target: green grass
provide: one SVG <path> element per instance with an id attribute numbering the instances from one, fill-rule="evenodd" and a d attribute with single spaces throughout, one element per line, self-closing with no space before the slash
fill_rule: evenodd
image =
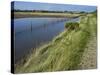
<path id="1" fill-rule="evenodd" d="M 88 16 L 81 16 L 80 18 L 79 29 L 75 30 L 77 29 L 71 30 L 65 29 L 64 32 L 63 32 L 56 37 L 49 43 L 45 45 L 41 46 L 43 47 L 37 48 L 37 49 L 33 51 L 33 53 L 26 58 L 25 57 L 26 61 L 27 62 L 21 63 L 16 65 L 15 70 L 16 73 L 34 72 L 42 72 L 57 71 L 74 70 L 78 69 L 78 64 L 80 63 L 82 55 L 84 51 L 86 45 L 93 33 L 96 33 L 96 17 L 95 17 L 91 15 L 86 15 Z"/>
<path id="2" fill-rule="evenodd" d="M 67 22 L 65 25 L 66 30 L 67 29 L 74 30 L 79 28 L 79 23 L 77 22 Z"/>
<path id="3" fill-rule="evenodd" d="M 46 13 L 38 12 L 14 12 L 14 16 L 15 18 L 28 17 L 76 17 L 80 16 L 80 14 L 76 14 L 66 13 L 48 13 L 44 12 Z"/>

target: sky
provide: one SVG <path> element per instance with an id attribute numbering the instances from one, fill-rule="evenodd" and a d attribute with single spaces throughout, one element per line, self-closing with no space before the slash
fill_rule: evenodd
<path id="1" fill-rule="evenodd" d="M 42 10 L 55 11 L 80 11 L 91 12 L 95 10 L 96 10 L 97 7 L 95 6 L 90 6 L 82 5 L 78 5 L 64 4 L 60 4 L 46 3 L 32 2 L 25 2 L 19 1 L 15 1 L 14 4 L 14 9 L 27 10 Z"/>

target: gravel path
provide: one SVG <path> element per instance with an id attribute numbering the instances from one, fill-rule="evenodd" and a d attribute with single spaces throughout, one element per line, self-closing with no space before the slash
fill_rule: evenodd
<path id="1" fill-rule="evenodd" d="M 96 69 L 97 67 L 97 39 L 95 35 L 93 35 L 93 36 L 88 43 L 83 54 L 81 62 L 79 65 L 79 69 Z"/>
<path id="2" fill-rule="evenodd" d="M 79 64 L 79 69 L 96 69 L 97 67 L 97 39 L 96 30 L 96 26 L 94 25 L 97 25 L 97 19 L 93 17 L 90 16 L 92 15 L 88 16 L 89 20 L 88 21 L 90 26 L 89 26 L 91 30 L 91 37 L 87 44 L 82 57 L 81 60 L 81 62 Z"/>

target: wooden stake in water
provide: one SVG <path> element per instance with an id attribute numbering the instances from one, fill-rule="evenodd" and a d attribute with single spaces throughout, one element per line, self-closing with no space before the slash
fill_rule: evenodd
<path id="1" fill-rule="evenodd" d="M 32 20 L 31 22 L 31 33 L 32 31 Z"/>

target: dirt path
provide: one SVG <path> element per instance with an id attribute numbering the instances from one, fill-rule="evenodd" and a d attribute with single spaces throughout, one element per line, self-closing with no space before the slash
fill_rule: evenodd
<path id="1" fill-rule="evenodd" d="M 81 62 L 79 65 L 79 69 L 93 69 L 97 68 L 97 45 L 95 44 L 97 44 L 96 40 L 96 36 L 94 34 L 93 36 L 88 43 L 83 54 Z"/>

